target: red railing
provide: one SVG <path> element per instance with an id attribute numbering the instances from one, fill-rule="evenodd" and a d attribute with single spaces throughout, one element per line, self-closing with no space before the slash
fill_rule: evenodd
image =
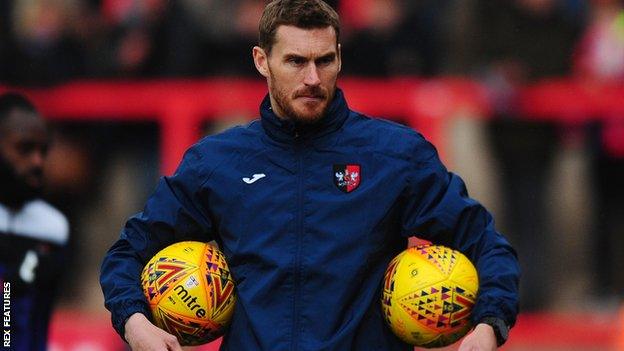
<path id="1" fill-rule="evenodd" d="M 168 174 L 174 170 L 185 149 L 200 137 L 200 122 L 235 115 L 244 115 L 251 119 L 258 115 L 258 105 L 267 90 L 265 82 L 258 80 L 228 79 L 212 79 L 208 80 L 168 80 L 129 82 L 81 81 L 50 88 L 36 89 L 19 89 L 31 96 L 44 114 L 50 118 L 64 120 L 145 120 L 156 121 L 161 127 L 161 156 L 163 173 Z M 383 80 L 344 78 L 339 81 L 339 85 L 345 92 L 349 103 L 352 108 L 371 115 L 402 120 L 420 131 L 436 144 L 442 155 L 446 154 L 444 130 L 447 120 L 460 112 L 482 118 L 490 116 L 492 110 L 488 92 L 482 85 L 470 80 L 455 78 L 424 80 L 411 78 Z M 609 115 L 624 116 L 624 85 L 599 85 L 567 80 L 546 82 L 521 89 L 515 102 L 518 112 L 528 118 L 552 119 L 567 122 L 577 122 Z"/>
<path id="2" fill-rule="evenodd" d="M 169 174 L 174 170 L 185 149 L 198 139 L 201 122 L 236 115 L 244 115 L 251 119 L 258 115 L 258 105 L 267 90 L 264 82 L 257 80 L 215 79 L 202 81 L 100 82 L 87 81 L 71 83 L 55 87 L 42 89 L 20 89 L 33 98 L 43 114 L 52 119 L 67 120 L 145 120 L 156 121 L 161 126 L 161 156 L 163 173 Z M 480 116 L 488 116 L 489 109 L 484 88 L 469 80 L 451 79 L 428 81 L 412 79 L 388 80 L 351 79 L 340 80 L 340 87 L 344 89 L 351 107 L 368 114 L 390 118 L 401 118 L 434 141 L 442 139 L 443 125 L 448 117 L 459 111 L 471 111 Z M 442 155 L 445 149 L 440 146 Z"/>

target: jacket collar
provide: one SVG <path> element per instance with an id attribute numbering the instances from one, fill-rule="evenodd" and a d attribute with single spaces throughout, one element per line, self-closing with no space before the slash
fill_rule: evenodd
<path id="1" fill-rule="evenodd" d="M 325 115 L 316 124 L 304 126 L 296 123 L 289 119 L 283 119 L 278 117 L 274 112 L 271 106 L 269 95 L 266 95 L 260 106 L 261 122 L 266 133 L 272 138 L 281 142 L 292 142 L 299 138 L 308 140 L 317 138 L 332 132 L 340 128 L 346 119 L 349 113 L 349 109 L 341 89 L 337 88 L 333 99 Z"/>

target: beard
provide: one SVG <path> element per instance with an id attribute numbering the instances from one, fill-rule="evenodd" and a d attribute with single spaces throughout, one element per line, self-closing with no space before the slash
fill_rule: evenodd
<path id="1" fill-rule="evenodd" d="M 38 197 L 42 194 L 42 187 L 29 185 L 22 177 L 20 177 L 12 165 L 0 153 L 0 203 L 3 203 L 9 207 L 14 209 L 18 209 L 27 202 Z M 35 172 L 40 172 L 40 170 L 36 170 Z"/>
<path id="2" fill-rule="evenodd" d="M 270 94 L 284 115 L 283 117 L 288 118 L 297 124 L 304 125 L 312 125 L 318 122 L 326 114 L 335 91 L 335 85 L 330 89 L 325 89 L 319 86 L 312 86 L 297 90 L 289 96 L 289 93 L 275 84 L 276 80 L 271 72 L 270 74 L 271 82 L 274 82 L 270 86 Z M 325 105 L 315 112 L 308 113 L 304 112 L 298 112 L 294 105 L 294 101 L 298 98 L 303 96 L 313 96 L 323 99 L 319 103 Z"/>

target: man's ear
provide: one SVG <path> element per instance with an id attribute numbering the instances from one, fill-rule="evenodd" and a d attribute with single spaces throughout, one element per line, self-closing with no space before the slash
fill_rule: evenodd
<path id="1" fill-rule="evenodd" d="M 269 78 L 269 73 L 268 60 L 268 56 L 264 50 L 258 46 L 254 46 L 252 54 L 255 66 L 259 73 L 266 78 Z"/>
<path id="2" fill-rule="evenodd" d="M 342 71 L 341 70 L 342 59 L 341 58 L 341 44 L 338 44 L 337 46 L 337 50 L 338 68 L 338 72 Z"/>

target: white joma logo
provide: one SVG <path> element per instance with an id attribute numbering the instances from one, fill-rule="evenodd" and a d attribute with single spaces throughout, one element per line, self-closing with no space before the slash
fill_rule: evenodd
<path id="1" fill-rule="evenodd" d="M 255 174 L 250 178 L 246 177 L 242 178 L 245 183 L 247 184 L 251 184 L 262 178 L 266 177 L 266 175 L 262 173 L 260 174 Z"/>

